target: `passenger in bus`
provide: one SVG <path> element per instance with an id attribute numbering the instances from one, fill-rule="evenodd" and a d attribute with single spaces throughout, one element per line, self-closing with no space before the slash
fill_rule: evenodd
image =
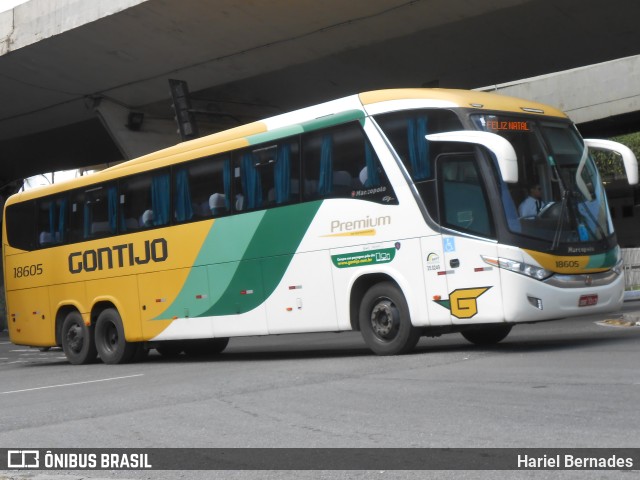
<path id="1" fill-rule="evenodd" d="M 215 193 L 210 196 L 209 201 L 209 207 L 210 211 L 213 216 L 218 216 L 226 212 L 225 202 L 225 198 L 223 194 L 219 193 Z"/>
<path id="2" fill-rule="evenodd" d="M 154 215 L 152 210 L 148 209 L 143 213 L 140 223 L 142 227 L 143 228 L 148 228 L 153 226 Z"/>
<path id="3" fill-rule="evenodd" d="M 536 217 L 545 204 L 542 198 L 542 191 L 539 184 L 535 184 L 529 188 L 529 196 L 522 202 L 518 208 L 518 211 L 520 218 L 529 218 Z"/>
<path id="4" fill-rule="evenodd" d="M 53 238 L 50 232 L 44 231 L 42 231 L 39 236 L 39 244 L 42 245 L 48 245 L 52 243 L 53 243 Z"/>
<path id="5" fill-rule="evenodd" d="M 237 193 L 235 197 L 236 201 L 235 202 L 235 207 L 236 211 L 242 211 L 244 208 L 244 195 L 240 193 Z"/>
<path id="6" fill-rule="evenodd" d="M 360 186 L 364 188 L 366 185 L 368 178 L 368 167 L 366 166 L 361 169 L 361 170 L 358 177 L 360 184 Z"/>

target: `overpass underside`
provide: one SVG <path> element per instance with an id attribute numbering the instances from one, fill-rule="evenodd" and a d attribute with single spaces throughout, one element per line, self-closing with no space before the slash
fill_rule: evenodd
<path id="1" fill-rule="evenodd" d="M 490 0 L 451 2 L 447 0 L 382 0 L 271 2 L 181 0 L 173 3 L 162 0 L 32 0 L 0 16 L 0 176 L 5 182 L 36 173 L 128 159 L 179 142 L 169 96 L 169 78 L 188 81 L 203 134 L 355 92 L 381 88 L 433 86 L 459 88 L 498 85 L 498 90 L 543 101 L 565 109 L 577 123 L 603 135 L 633 128 L 638 104 L 637 57 L 640 53 L 640 3 L 623 0 Z M 131 128 L 130 113 L 143 113 L 143 122 L 135 129 Z M 523 77 L 531 80 L 504 84 Z"/>

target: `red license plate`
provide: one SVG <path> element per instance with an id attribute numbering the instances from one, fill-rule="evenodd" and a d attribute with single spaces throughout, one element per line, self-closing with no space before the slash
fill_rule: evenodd
<path id="1" fill-rule="evenodd" d="M 598 295 L 596 294 L 592 294 L 588 295 L 583 295 L 580 297 L 578 305 L 579 307 L 590 306 L 596 305 L 598 302 Z"/>

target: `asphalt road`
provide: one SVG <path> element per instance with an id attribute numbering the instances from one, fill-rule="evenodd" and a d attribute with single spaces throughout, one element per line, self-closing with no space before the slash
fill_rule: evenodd
<path id="1" fill-rule="evenodd" d="M 225 447 L 543 447 L 640 447 L 640 322 L 640 301 L 626 303 L 621 313 L 515 327 L 507 339 L 497 346 L 479 347 L 469 344 L 458 334 L 422 339 L 412 355 L 379 358 L 368 351 L 358 333 L 298 335 L 232 339 L 226 351 L 213 360 L 165 359 L 153 350 L 145 362 L 132 364 L 71 366 L 57 348 L 45 352 L 9 344 L 6 332 L 0 334 L 0 448 Z M 0 472 L 0 478 L 167 478 L 196 478 L 195 472 L 101 472 L 24 475 L 14 472 Z M 274 472 L 207 472 L 198 478 L 284 478 Z M 426 478 L 432 475 L 422 472 L 376 472 L 377 478 Z M 536 472 L 538 478 L 586 478 L 583 472 Z M 355 473 L 325 472 L 323 478 L 361 478 Z M 318 478 L 318 472 L 300 472 L 292 478 Z M 476 473 L 467 478 L 495 478 L 488 473 Z M 620 320 L 606 326 L 598 322 L 606 319 Z M 598 472 L 600 478 L 621 472 Z M 638 470 L 625 474 L 637 479 Z"/>

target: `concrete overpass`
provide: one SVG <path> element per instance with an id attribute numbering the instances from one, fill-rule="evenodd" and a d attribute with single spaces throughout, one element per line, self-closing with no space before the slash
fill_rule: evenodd
<path id="1" fill-rule="evenodd" d="M 558 107 L 567 113 L 575 123 L 580 125 L 583 135 L 612 135 L 630 132 L 640 131 L 640 55 L 614 60 L 506 83 L 484 87 L 478 90 L 492 91 L 506 95 L 532 99 Z"/>
<path id="2" fill-rule="evenodd" d="M 41 172 L 121 160 L 179 141 L 170 105 L 168 79 L 175 78 L 187 81 L 199 110 L 203 133 L 363 90 L 404 86 L 434 86 L 464 88 L 491 85 L 582 67 L 626 57 L 615 75 L 573 77 L 568 74 L 549 84 L 535 82 L 522 96 L 539 98 L 537 87 L 562 94 L 547 101 L 565 108 L 586 122 L 637 108 L 637 92 L 629 78 L 637 78 L 634 56 L 640 54 L 640 3 L 621 0 L 511 0 L 339 0 L 313 1 L 197 0 L 32 0 L 0 15 L 0 177 L 4 182 Z M 620 96 L 621 109 L 614 112 L 570 102 L 577 85 L 585 86 L 584 97 L 594 104 L 611 104 L 610 94 L 628 87 L 633 102 Z M 127 127 L 130 112 L 144 113 L 144 121 L 139 131 Z"/>

